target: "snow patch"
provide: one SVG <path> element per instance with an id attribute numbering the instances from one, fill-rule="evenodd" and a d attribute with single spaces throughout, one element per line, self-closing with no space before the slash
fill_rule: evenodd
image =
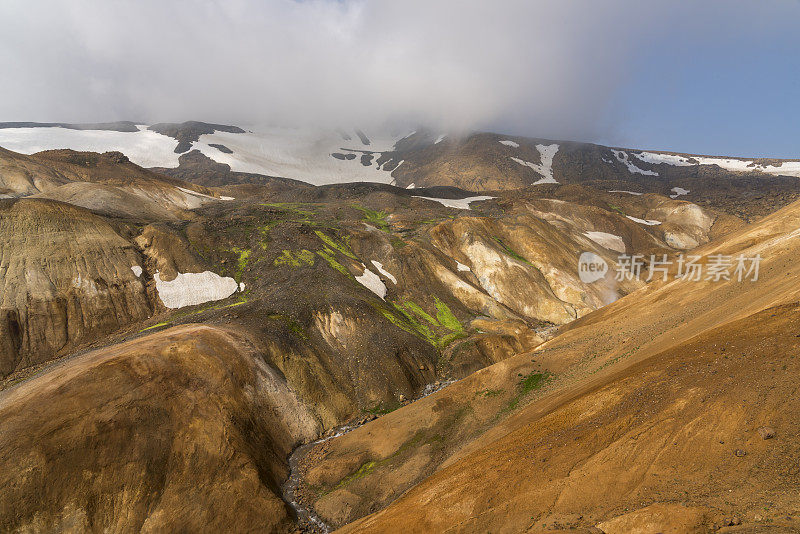
<path id="1" fill-rule="evenodd" d="M 609 193 L 622 193 L 640 196 L 644 194 L 643 193 L 623 190 L 610 190 Z"/>
<path id="2" fill-rule="evenodd" d="M 635 217 L 629 216 L 625 216 L 629 219 L 635 222 L 646 225 L 650 226 L 659 225 L 661 224 L 661 221 L 640 219 Z"/>
<path id="3" fill-rule="evenodd" d="M 625 253 L 626 247 L 623 239 L 619 236 L 605 232 L 593 231 L 589 231 L 582 234 L 585 236 L 596 243 L 597 243 L 605 248 L 621 253 Z"/>
<path id="4" fill-rule="evenodd" d="M 782 162 L 782 164 L 777 166 L 770 165 L 766 166 L 756 165 L 755 168 L 763 172 L 774 175 L 785 175 L 789 176 L 800 177 L 800 161 L 791 161 L 787 162 Z"/>
<path id="5" fill-rule="evenodd" d="M 354 277 L 358 282 L 371 291 L 376 294 L 379 298 L 384 299 L 388 291 L 385 285 L 381 280 L 379 276 L 369 270 L 366 266 L 362 264 L 364 271 L 362 275 Z"/>
<path id="6" fill-rule="evenodd" d="M 783 162 L 779 165 L 766 165 L 757 164 L 751 160 L 745 160 L 730 158 L 720 158 L 692 156 L 702 165 L 716 165 L 724 169 L 735 172 L 747 172 L 758 171 L 774 175 L 782 175 L 800 177 L 800 161 L 791 161 Z"/>
<path id="7" fill-rule="evenodd" d="M 384 269 L 382 263 L 375 260 L 370 261 L 375 267 L 378 271 L 380 273 L 384 276 L 390 280 L 396 285 L 397 281 L 395 277 L 390 273 Z"/>
<path id="8" fill-rule="evenodd" d="M 460 199 L 448 199 L 420 196 L 416 198 L 421 198 L 437 202 L 447 207 L 467 210 L 471 209 L 469 205 L 472 202 L 492 199 L 492 196 L 477 196 Z"/>
<path id="9" fill-rule="evenodd" d="M 98 296 L 102 290 L 97 285 L 93 279 L 84 279 L 79 275 L 72 279 L 72 286 L 77 289 L 84 291 L 88 295 L 94 297 Z"/>
<path id="10" fill-rule="evenodd" d="M 457 270 L 460 272 L 469 272 L 471 271 L 470 267 L 461 263 L 457 261 L 456 260 L 457 266 Z"/>
<path id="11" fill-rule="evenodd" d="M 675 199 L 679 197 L 679 196 L 686 195 L 691 191 L 680 187 L 674 187 L 670 190 L 674 193 L 670 195 L 670 198 Z"/>
<path id="12" fill-rule="evenodd" d="M 381 183 L 392 183 L 391 172 L 375 165 L 363 166 L 359 157 L 349 160 L 341 160 L 329 156 L 333 153 L 347 152 L 361 154 L 365 148 L 356 136 L 347 142 L 336 130 L 326 130 L 307 128 L 285 128 L 264 126 L 255 128 L 245 133 L 218 132 L 202 135 L 192 147 L 217 162 L 229 165 L 232 171 L 255 173 L 294 179 L 317 185 L 363 181 Z M 377 132 L 366 132 L 370 140 L 369 150 L 377 161 L 383 153 L 393 151 L 395 144 L 403 137 Z M 231 149 L 233 154 L 222 153 L 209 144 L 221 144 Z"/>
<path id="13" fill-rule="evenodd" d="M 225 201 L 231 201 L 236 199 L 233 197 L 224 196 L 220 196 L 219 199 Z"/>
<path id="14" fill-rule="evenodd" d="M 246 287 L 244 282 L 240 282 L 242 283 L 239 283 L 239 290 L 240 292 L 244 292 L 245 288 Z"/>
<path id="15" fill-rule="evenodd" d="M 442 134 L 443 135 L 439 135 L 434 142 L 434 144 L 438 144 L 439 143 L 443 140 L 445 139 L 446 135 Z"/>
<path id="16" fill-rule="evenodd" d="M 178 190 L 179 190 L 187 194 L 207 199 L 212 200 L 218 200 L 218 199 L 212 196 L 208 195 L 188 189 L 182 187 L 176 186 Z"/>
<path id="17" fill-rule="evenodd" d="M 508 146 L 515 148 L 519 148 L 519 144 L 513 141 L 509 140 L 500 140 L 499 143 Z"/>
<path id="18" fill-rule="evenodd" d="M 177 167 L 180 154 L 173 152 L 178 142 L 174 139 L 146 129 L 133 132 L 123 132 L 100 130 L 74 130 L 57 127 L 44 127 L 42 128 L 14 128 L 0 129 L 0 146 L 9 150 L 25 154 L 31 154 L 45 150 L 60 149 L 69 149 L 102 153 L 110 151 L 118 151 L 123 153 L 134 163 L 143 167 Z"/>
<path id="19" fill-rule="evenodd" d="M 767 165 L 757 164 L 754 160 L 732 158 L 691 156 L 687 157 L 678 155 L 647 152 L 634 154 L 641 161 L 657 164 L 666 164 L 676 166 L 709 165 L 716 165 L 726 170 L 734 172 L 747 172 L 758 171 L 769 174 L 800 177 L 800 161 L 785 161 L 778 165 Z"/>
<path id="20" fill-rule="evenodd" d="M 406 188 L 407 189 L 414 189 L 415 187 L 415 183 L 413 183 L 409 184 Z"/>
<path id="21" fill-rule="evenodd" d="M 132 266 L 131 269 L 137 278 L 141 276 L 143 272 L 143 270 L 141 266 L 135 265 L 136 266 Z"/>
<path id="22" fill-rule="evenodd" d="M 643 152 L 639 153 L 635 153 L 634 156 L 644 162 L 654 164 L 666 164 L 676 166 L 689 166 L 694 165 L 688 159 L 682 156 L 670 154 L 665 154 L 649 152 Z"/>
<path id="23" fill-rule="evenodd" d="M 220 300 L 227 298 L 237 291 L 239 286 L 233 278 L 220 276 L 210 271 L 199 273 L 179 273 L 175 279 L 167 282 L 161 280 L 159 272 L 155 273 L 154 278 L 159 297 L 166 308 L 175 309 Z"/>
<path id="24" fill-rule="evenodd" d="M 532 169 L 544 177 L 531 185 L 551 183 L 559 183 L 553 178 L 552 167 L 553 159 L 559 148 L 558 144 L 550 145 L 535 145 L 540 154 L 541 164 L 536 164 L 519 159 L 515 157 L 511 157 L 511 159 L 521 165 L 526 166 Z"/>
<path id="25" fill-rule="evenodd" d="M 755 170 L 755 167 L 749 166 L 754 162 L 744 160 L 723 158 L 703 157 L 696 157 L 692 159 L 696 159 L 701 165 L 716 165 L 724 169 L 737 172 L 745 172 Z"/>
<path id="26" fill-rule="evenodd" d="M 623 151 L 621 151 L 610 149 L 615 156 L 618 161 L 624 164 L 631 173 L 639 174 L 649 176 L 658 176 L 658 173 L 654 171 L 646 170 L 640 168 L 635 165 L 631 162 L 627 153 Z"/>

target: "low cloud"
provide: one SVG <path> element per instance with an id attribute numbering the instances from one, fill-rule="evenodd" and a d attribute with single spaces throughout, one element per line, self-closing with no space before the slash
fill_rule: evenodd
<path id="1" fill-rule="evenodd" d="M 0 36 L 0 120 L 75 121 L 137 120 L 147 122 L 195 119 L 247 125 L 256 123 L 342 125 L 424 124 L 443 129 L 489 128 L 557 138 L 589 138 L 613 128 L 614 110 L 609 108 L 620 88 L 636 75 L 634 66 L 651 45 L 672 38 L 686 40 L 712 35 L 748 18 L 748 2 L 709 1 L 687 13 L 685 2 L 629 0 L 586 1 L 482 0 L 315 0 L 90 1 L 64 2 L 4 0 L 0 12 L 5 27 Z"/>

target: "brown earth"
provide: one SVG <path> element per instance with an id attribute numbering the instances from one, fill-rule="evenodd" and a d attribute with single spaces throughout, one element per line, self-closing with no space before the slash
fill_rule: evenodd
<path id="1" fill-rule="evenodd" d="M 314 437 L 318 424 L 280 376 L 242 336 L 231 330 L 189 324 L 104 350 L 88 353 L 52 367 L 38 377 L 0 394 L 0 466 L 0 529 L 4 531 L 143 531 L 258 531 L 285 532 L 292 530 L 289 511 L 278 495 L 280 483 L 287 473 L 284 459 L 296 442 Z"/>
<path id="2" fill-rule="evenodd" d="M 30 156 L 19 154 L 0 148 L 0 197 L 23 197 L 32 196 L 65 202 L 86 208 L 101 215 L 143 221 L 191 218 L 190 210 L 214 200 L 212 191 L 204 187 L 152 172 L 135 165 L 119 152 L 101 154 L 68 150 L 56 150 L 41 152 Z"/>

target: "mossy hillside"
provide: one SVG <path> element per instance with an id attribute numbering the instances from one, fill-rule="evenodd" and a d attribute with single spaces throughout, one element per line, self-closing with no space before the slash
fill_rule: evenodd
<path id="1" fill-rule="evenodd" d="M 349 278 L 354 279 L 353 275 L 340 263 L 335 259 L 335 253 L 333 250 L 326 247 L 325 249 L 317 251 L 317 254 L 328 263 L 329 266 L 340 273 Z"/>
<path id="2" fill-rule="evenodd" d="M 358 260 L 358 259 L 354 252 L 351 250 L 347 241 L 350 237 L 346 237 L 342 240 L 330 236 L 319 230 L 315 230 L 314 233 L 328 247 L 336 250 L 351 259 Z"/>
<path id="3" fill-rule="evenodd" d="M 434 295 L 436 317 L 426 311 L 417 303 L 412 300 L 407 300 L 403 302 L 391 302 L 393 310 L 383 307 L 377 307 L 378 311 L 388 320 L 405 331 L 423 339 L 437 348 L 442 349 L 457 339 L 467 336 L 464 328 L 446 304 Z"/>

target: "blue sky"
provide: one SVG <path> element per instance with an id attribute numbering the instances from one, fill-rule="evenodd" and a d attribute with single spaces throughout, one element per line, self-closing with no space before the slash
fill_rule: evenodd
<path id="1" fill-rule="evenodd" d="M 708 39 L 683 41 L 680 35 L 650 43 L 635 64 L 630 81 L 619 88 L 609 111 L 618 121 L 612 141 L 639 147 L 719 155 L 800 158 L 800 30 L 788 30 L 777 20 L 773 28 L 754 28 L 749 33 L 746 25 L 739 26 L 741 31 L 714 32 L 710 27 Z M 800 25 L 800 11 L 792 10 L 797 17 L 791 23 Z"/>

